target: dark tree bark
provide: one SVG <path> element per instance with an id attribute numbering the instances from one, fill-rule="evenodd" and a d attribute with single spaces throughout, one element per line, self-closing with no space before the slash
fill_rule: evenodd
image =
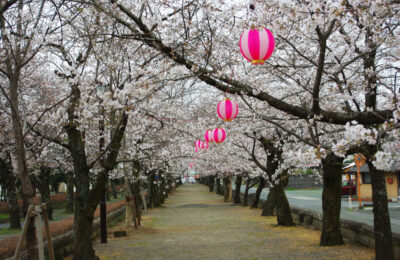
<path id="1" fill-rule="evenodd" d="M 272 216 L 274 215 L 274 211 L 276 206 L 276 202 L 275 189 L 272 188 L 274 187 L 271 187 L 268 194 L 266 202 L 263 207 L 262 216 Z"/>
<path id="2" fill-rule="evenodd" d="M 270 200 L 274 200 L 275 207 L 277 215 L 277 219 L 278 225 L 289 226 L 294 225 L 289 204 L 285 193 L 284 188 L 288 183 L 289 177 L 286 170 L 282 172 L 278 175 L 278 182 L 273 180 L 272 176 L 273 176 L 281 163 L 283 150 L 282 152 L 283 139 L 277 130 L 278 143 L 273 139 L 268 139 L 262 136 L 259 139 L 267 155 L 267 162 L 266 167 L 261 164 L 254 155 L 254 151 L 256 139 L 254 139 L 252 157 L 257 166 L 266 172 L 270 183 L 274 186 L 269 190 L 273 191 L 270 197 Z"/>
<path id="3" fill-rule="evenodd" d="M 114 199 L 117 199 L 118 198 L 118 194 L 117 190 L 115 186 L 115 180 L 111 179 L 110 181 L 112 194 Z"/>
<path id="4" fill-rule="evenodd" d="M 69 141 L 69 148 L 73 161 L 76 181 L 75 208 L 74 229 L 75 237 L 73 247 L 73 260 L 84 259 L 92 260 L 98 258 L 95 254 L 92 243 L 92 231 L 94 216 L 94 212 L 98 205 L 101 197 L 105 191 L 108 178 L 108 172 L 114 169 L 117 157 L 121 146 L 121 142 L 124 135 L 126 126 L 128 121 L 128 116 L 122 112 L 121 120 L 118 128 L 112 138 L 109 144 L 110 151 L 105 160 L 102 160 L 102 166 L 103 170 L 98 174 L 93 189 L 89 190 L 90 177 L 89 172 L 89 168 L 85 151 L 85 144 L 83 140 L 82 132 L 76 128 L 74 112 L 80 98 L 79 90 L 77 87 L 73 89 L 73 95 L 71 98 L 71 105 L 68 110 L 69 122 L 65 127 Z"/>
<path id="5" fill-rule="evenodd" d="M 322 159 L 323 173 L 323 182 L 322 205 L 323 214 L 322 227 L 322 232 L 320 242 L 320 246 L 328 246 L 339 245 L 344 244 L 340 224 L 341 201 L 341 197 L 342 163 L 343 159 L 338 157 L 333 154 L 329 154 L 326 158 Z"/>
<path id="6" fill-rule="evenodd" d="M 110 187 L 110 180 L 108 180 L 106 186 L 106 201 L 110 201 L 111 199 L 110 192 L 111 194 Z"/>
<path id="7" fill-rule="evenodd" d="M 246 186 L 244 196 L 243 202 L 243 206 L 248 206 L 248 196 L 249 190 L 251 187 L 250 188 L 251 179 L 249 176 L 246 181 Z"/>
<path id="8" fill-rule="evenodd" d="M 24 216 L 26 215 L 30 204 L 34 206 L 33 190 L 29 175 L 26 158 L 26 152 L 24 142 L 23 130 L 19 104 L 19 82 L 21 71 L 20 64 L 10 64 L 8 74 L 11 115 L 15 145 L 15 152 L 17 164 L 18 175 L 21 182 L 23 206 L 22 208 Z M 35 244 L 37 244 L 35 226 L 33 221 L 31 221 L 27 231 L 26 239 L 27 251 L 32 258 L 32 260 L 38 259 L 38 255 Z M 5 56 L 20 56 L 17 58 L 21 58 L 21 53 L 19 53 L 12 55 L 10 53 Z M 19 5 L 19 9 L 22 10 L 22 0 Z M 2 21 L 1 24 L 4 24 L 4 20 L 1 16 Z M 11 61 L 7 59 L 7 63 L 11 63 Z"/>
<path id="9" fill-rule="evenodd" d="M 149 208 L 153 208 L 154 206 L 154 202 L 156 194 L 154 182 L 155 178 L 155 174 L 154 172 L 150 172 L 148 176 L 148 186 L 149 196 L 148 206 Z"/>
<path id="10" fill-rule="evenodd" d="M 278 225 L 286 226 L 290 226 L 294 225 L 293 219 L 292 219 L 290 207 L 282 184 L 279 184 L 273 187 L 272 187 L 274 195 L 275 201 L 275 205 L 277 216 Z"/>
<path id="11" fill-rule="evenodd" d="M 131 185 L 131 194 L 132 192 L 134 202 L 136 206 L 135 208 L 136 212 L 136 215 L 138 219 L 138 224 L 140 225 L 141 218 L 141 214 L 142 214 L 141 210 L 143 206 L 143 202 L 140 195 L 141 193 L 141 184 L 139 178 L 140 165 L 139 162 L 134 162 L 134 172 L 135 180 Z"/>
<path id="12" fill-rule="evenodd" d="M 67 199 L 66 208 L 66 212 L 70 213 L 74 212 L 74 204 L 75 200 L 74 195 L 74 179 L 73 172 L 67 172 L 66 176 L 67 182 Z"/>
<path id="13" fill-rule="evenodd" d="M 215 180 L 215 176 L 211 175 L 209 176 L 208 177 L 208 181 L 209 191 L 212 192 L 214 191 Z"/>
<path id="14" fill-rule="evenodd" d="M 386 180 L 384 174 L 384 172 L 376 169 L 372 162 L 373 161 L 367 161 L 371 177 L 372 191 L 374 222 L 375 246 L 376 255 L 376 259 L 395 260 L 392 233 L 389 213 L 388 208 L 388 202 L 386 186 Z"/>
<path id="15" fill-rule="evenodd" d="M 38 176 L 32 175 L 31 176 L 31 180 L 34 185 L 38 188 L 41 196 L 41 199 L 42 203 L 46 203 L 47 208 L 48 218 L 49 220 L 53 220 L 53 208 L 50 196 L 50 189 L 49 182 L 51 171 L 51 169 L 47 167 L 43 166 L 40 167 L 40 172 Z"/>
<path id="16" fill-rule="evenodd" d="M 234 202 L 234 204 L 240 204 L 240 192 L 242 180 L 242 175 L 238 175 L 236 176 L 235 185 Z"/>
<path id="17" fill-rule="evenodd" d="M 266 181 L 264 177 L 260 176 L 259 179 L 259 183 L 256 191 L 255 196 L 252 202 L 251 207 L 252 208 L 257 208 L 261 193 L 263 188 L 265 187 Z"/>
<path id="18" fill-rule="evenodd" d="M 224 202 L 228 202 L 229 200 L 229 192 L 230 180 L 230 176 L 224 176 L 223 181 L 223 188 Z"/>
<path id="19" fill-rule="evenodd" d="M 216 193 L 218 194 L 222 194 L 221 183 L 220 184 L 220 179 L 217 175 L 216 179 L 217 177 L 216 182 Z"/>
<path id="20" fill-rule="evenodd" d="M 4 183 L 4 187 L 7 191 L 7 196 L 10 218 L 10 229 L 21 229 L 20 217 L 20 213 L 17 194 L 16 187 L 16 178 L 13 173 L 11 166 L 11 164 L 0 158 L 0 169 L 1 179 Z"/>

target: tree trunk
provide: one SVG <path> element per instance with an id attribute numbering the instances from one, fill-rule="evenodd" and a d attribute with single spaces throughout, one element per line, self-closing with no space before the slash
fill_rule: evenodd
<path id="1" fill-rule="evenodd" d="M 344 244 L 340 226 L 341 198 L 342 163 L 343 159 L 338 157 L 333 154 L 329 154 L 325 159 L 322 159 L 323 171 L 323 182 L 322 205 L 323 214 L 322 227 L 322 232 L 320 240 L 320 246 L 328 246 L 339 245 Z"/>
<path id="2" fill-rule="evenodd" d="M 236 176 L 235 185 L 234 202 L 234 204 L 240 204 L 240 192 L 242 180 L 242 175 L 238 175 Z"/>
<path id="3" fill-rule="evenodd" d="M 13 173 L 11 163 L 8 163 L 11 159 L 8 153 L 7 154 L 8 160 L 2 160 L 0 157 L 0 172 L 2 175 L 1 179 L 4 183 L 2 192 L 6 192 L 4 191 L 7 190 L 7 195 L 8 205 L 10 217 L 10 229 L 21 229 L 20 217 L 20 213 L 17 194 L 16 187 L 16 178 Z"/>
<path id="4" fill-rule="evenodd" d="M 19 84 L 20 70 L 15 67 L 15 70 L 9 74 L 9 88 L 10 98 L 11 116 L 13 129 L 13 133 L 15 142 L 15 152 L 17 163 L 18 176 L 19 176 L 21 183 L 22 190 L 23 210 L 24 215 L 26 216 L 29 204 L 34 205 L 33 191 L 32 186 L 30 179 L 26 161 L 26 153 L 24 143 L 22 120 L 21 120 L 19 108 Z M 36 238 L 34 221 L 31 221 L 28 229 L 26 238 L 27 252 L 32 260 L 38 259 L 38 254 L 36 248 L 37 241 Z"/>
<path id="5" fill-rule="evenodd" d="M 262 190 L 264 187 L 266 183 L 266 179 L 261 176 L 260 175 L 258 186 L 256 191 L 254 200 L 252 202 L 251 208 L 257 208 L 258 206 L 258 204 Z"/>
<path id="6" fill-rule="evenodd" d="M 221 194 L 221 188 L 220 179 L 221 178 L 217 177 L 216 184 L 216 192 L 217 194 Z"/>
<path id="7" fill-rule="evenodd" d="M 251 178 L 249 176 L 246 181 L 246 186 L 244 196 L 243 202 L 243 206 L 248 206 L 248 194 L 250 187 Z"/>
<path id="8" fill-rule="evenodd" d="M 73 172 L 69 172 L 66 174 L 67 182 L 67 197 L 66 208 L 66 212 L 70 213 L 74 212 L 74 200 L 75 202 L 74 195 L 74 179 Z"/>
<path id="9" fill-rule="evenodd" d="M 117 190 L 115 186 L 115 182 L 112 178 L 110 181 L 112 193 L 114 199 L 117 199 L 118 197 L 118 195 Z"/>
<path id="10" fill-rule="evenodd" d="M 108 180 L 106 186 L 106 195 L 105 193 L 106 197 L 106 201 L 111 201 L 110 190 L 110 180 Z"/>
<path id="11" fill-rule="evenodd" d="M 214 191 L 215 180 L 215 176 L 211 175 L 209 176 L 208 177 L 208 181 L 209 191 L 212 192 Z"/>
<path id="12" fill-rule="evenodd" d="M 50 196 L 50 189 L 49 182 L 51 171 L 51 169 L 47 167 L 41 166 L 39 176 L 31 176 L 31 180 L 34 185 L 38 188 L 41 195 L 41 199 L 42 203 L 46 203 L 47 209 L 48 218 L 49 220 L 53 220 L 53 209 Z"/>
<path id="13" fill-rule="evenodd" d="M 229 200 L 229 192 L 230 178 L 229 176 L 225 176 L 223 179 L 223 188 L 224 202 L 228 202 Z"/>
<path id="14" fill-rule="evenodd" d="M 274 215 L 274 211 L 276 206 L 276 202 L 275 189 L 274 190 L 272 186 L 269 190 L 269 191 L 266 202 L 263 207 L 262 216 L 272 216 Z"/>
<path id="15" fill-rule="evenodd" d="M 372 190 L 373 208 L 374 218 L 374 223 L 375 245 L 376 259 L 395 260 L 394 253 L 393 242 L 390 219 L 388 208 L 388 202 L 386 186 L 386 180 L 384 174 L 384 172 L 376 169 L 371 161 L 367 161 L 370 173 L 371 178 Z"/>
<path id="16" fill-rule="evenodd" d="M 74 250 L 73 260 L 87 259 L 90 260 L 99 259 L 95 254 L 92 243 L 93 224 L 94 216 L 93 212 L 90 208 L 82 206 L 88 204 L 88 201 L 82 199 L 79 193 L 84 193 L 82 192 L 78 192 L 80 186 L 77 182 L 77 188 L 76 205 L 74 223 L 74 237 L 73 252 Z"/>
<path id="17" fill-rule="evenodd" d="M 155 181 L 154 173 L 150 173 L 150 174 L 148 178 L 149 188 L 148 186 L 149 198 L 148 204 L 149 208 L 153 208 L 154 206 L 154 202 L 156 194 L 155 193 L 154 181 Z"/>
<path id="18" fill-rule="evenodd" d="M 281 183 L 271 188 L 273 191 L 275 202 L 277 217 L 278 225 L 286 226 L 290 226 L 294 225 L 289 204 L 282 184 Z"/>

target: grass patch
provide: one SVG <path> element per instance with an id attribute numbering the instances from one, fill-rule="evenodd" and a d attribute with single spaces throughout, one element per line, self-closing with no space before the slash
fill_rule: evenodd
<path id="1" fill-rule="evenodd" d="M 318 190 L 322 188 L 323 187 L 313 187 L 311 188 L 303 188 L 299 189 L 291 188 L 284 189 L 287 191 L 291 191 L 306 190 Z"/>
<path id="2" fill-rule="evenodd" d="M 10 235 L 19 234 L 21 231 L 21 229 L 1 229 L 0 231 L 0 235 Z"/>
<path id="3" fill-rule="evenodd" d="M 0 220 L 10 219 L 8 218 L 10 217 L 9 214 L 0 214 Z"/>
<path id="4" fill-rule="evenodd" d="M 53 203 L 53 209 L 65 209 L 66 207 L 67 202 L 66 204 L 66 202 L 63 202 L 59 203 Z"/>

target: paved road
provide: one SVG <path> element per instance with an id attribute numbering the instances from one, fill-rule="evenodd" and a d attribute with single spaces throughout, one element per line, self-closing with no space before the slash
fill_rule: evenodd
<path id="1" fill-rule="evenodd" d="M 322 189 L 318 189 L 314 190 L 301 190 L 285 191 L 288 198 L 290 205 L 296 207 L 314 211 L 317 212 L 322 213 Z M 372 208 L 368 208 L 363 210 L 358 210 L 358 201 L 353 201 L 352 206 L 352 210 L 349 210 L 349 205 L 348 198 L 343 198 L 342 203 L 341 218 L 349 220 L 356 221 L 373 226 L 373 217 Z M 389 211 L 391 218 L 392 231 L 400 234 L 400 203 L 389 203 Z M 269 191 L 266 187 L 261 194 L 261 199 L 266 199 Z M 256 189 L 255 188 L 251 188 L 248 193 L 255 193 Z M 240 191 L 244 193 L 245 189 L 243 184 Z M 372 202 L 364 202 L 362 203 L 372 204 Z"/>
<path id="2" fill-rule="evenodd" d="M 235 206 L 230 203 L 223 203 L 223 197 L 209 192 L 207 187 L 200 185 L 184 185 L 179 187 L 176 192 L 169 197 L 163 207 L 150 210 L 143 218 L 142 226 L 137 230 L 128 231 L 128 236 L 123 238 L 110 238 L 108 244 L 95 243 L 96 254 L 103 260 L 118 259 L 209 259 L 252 259 L 280 259 L 373 259 L 374 251 L 358 245 L 348 245 L 332 247 L 319 247 L 320 231 L 308 229 L 301 226 L 289 227 L 276 227 L 276 217 L 262 217 L 260 208 L 252 210 L 246 207 Z M 115 230 L 126 230 L 124 222 L 109 230 L 111 234 Z"/>

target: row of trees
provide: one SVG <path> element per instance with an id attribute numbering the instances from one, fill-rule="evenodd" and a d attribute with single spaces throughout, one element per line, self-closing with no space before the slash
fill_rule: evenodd
<path id="1" fill-rule="evenodd" d="M 276 208 L 279 224 L 291 226 L 290 210 L 283 188 L 293 168 L 306 167 L 312 164 L 321 164 L 323 169 L 323 226 L 321 246 L 343 244 L 340 228 L 340 203 L 341 167 L 344 156 L 358 152 L 366 156 L 372 180 L 377 259 L 394 259 L 393 245 L 385 184 L 384 173 L 399 162 L 396 151 L 399 146 L 399 115 L 396 82 L 399 55 L 398 36 L 399 1 L 279 1 L 257 2 L 255 11 L 248 10 L 247 4 L 228 1 L 167 1 L 163 0 L 131 1 L 36 1 L 9 0 L 0 2 L 1 43 L 0 64 L 1 157 L 21 183 L 25 211 L 33 199 L 32 182 L 42 169 L 60 167 L 76 179 L 74 259 L 94 259 L 95 255 L 90 238 L 94 212 L 110 178 L 147 179 L 154 172 L 170 173 L 170 180 L 180 175 L 193 160 L 203 176 L 219 173 L 246 174 L 274 184 L 269 199 Z M 273 55 L 264 66 L 256 67 L 249 64 L 241 56 L 237 46 L 240 33 L 252 25 L 268 27 L 273 33 L 277 44 Z M 195 155 L 193 142 L 203 136 L 205 130 L 220 125 L 214 109 L 224 93 L 239 104 L 239 118 L 224 125 L 229 137 L 222 145 L 212 145 L 208 151 Z M 28 231 L 28 251 L 34 256 L 34 227 Z"/>

